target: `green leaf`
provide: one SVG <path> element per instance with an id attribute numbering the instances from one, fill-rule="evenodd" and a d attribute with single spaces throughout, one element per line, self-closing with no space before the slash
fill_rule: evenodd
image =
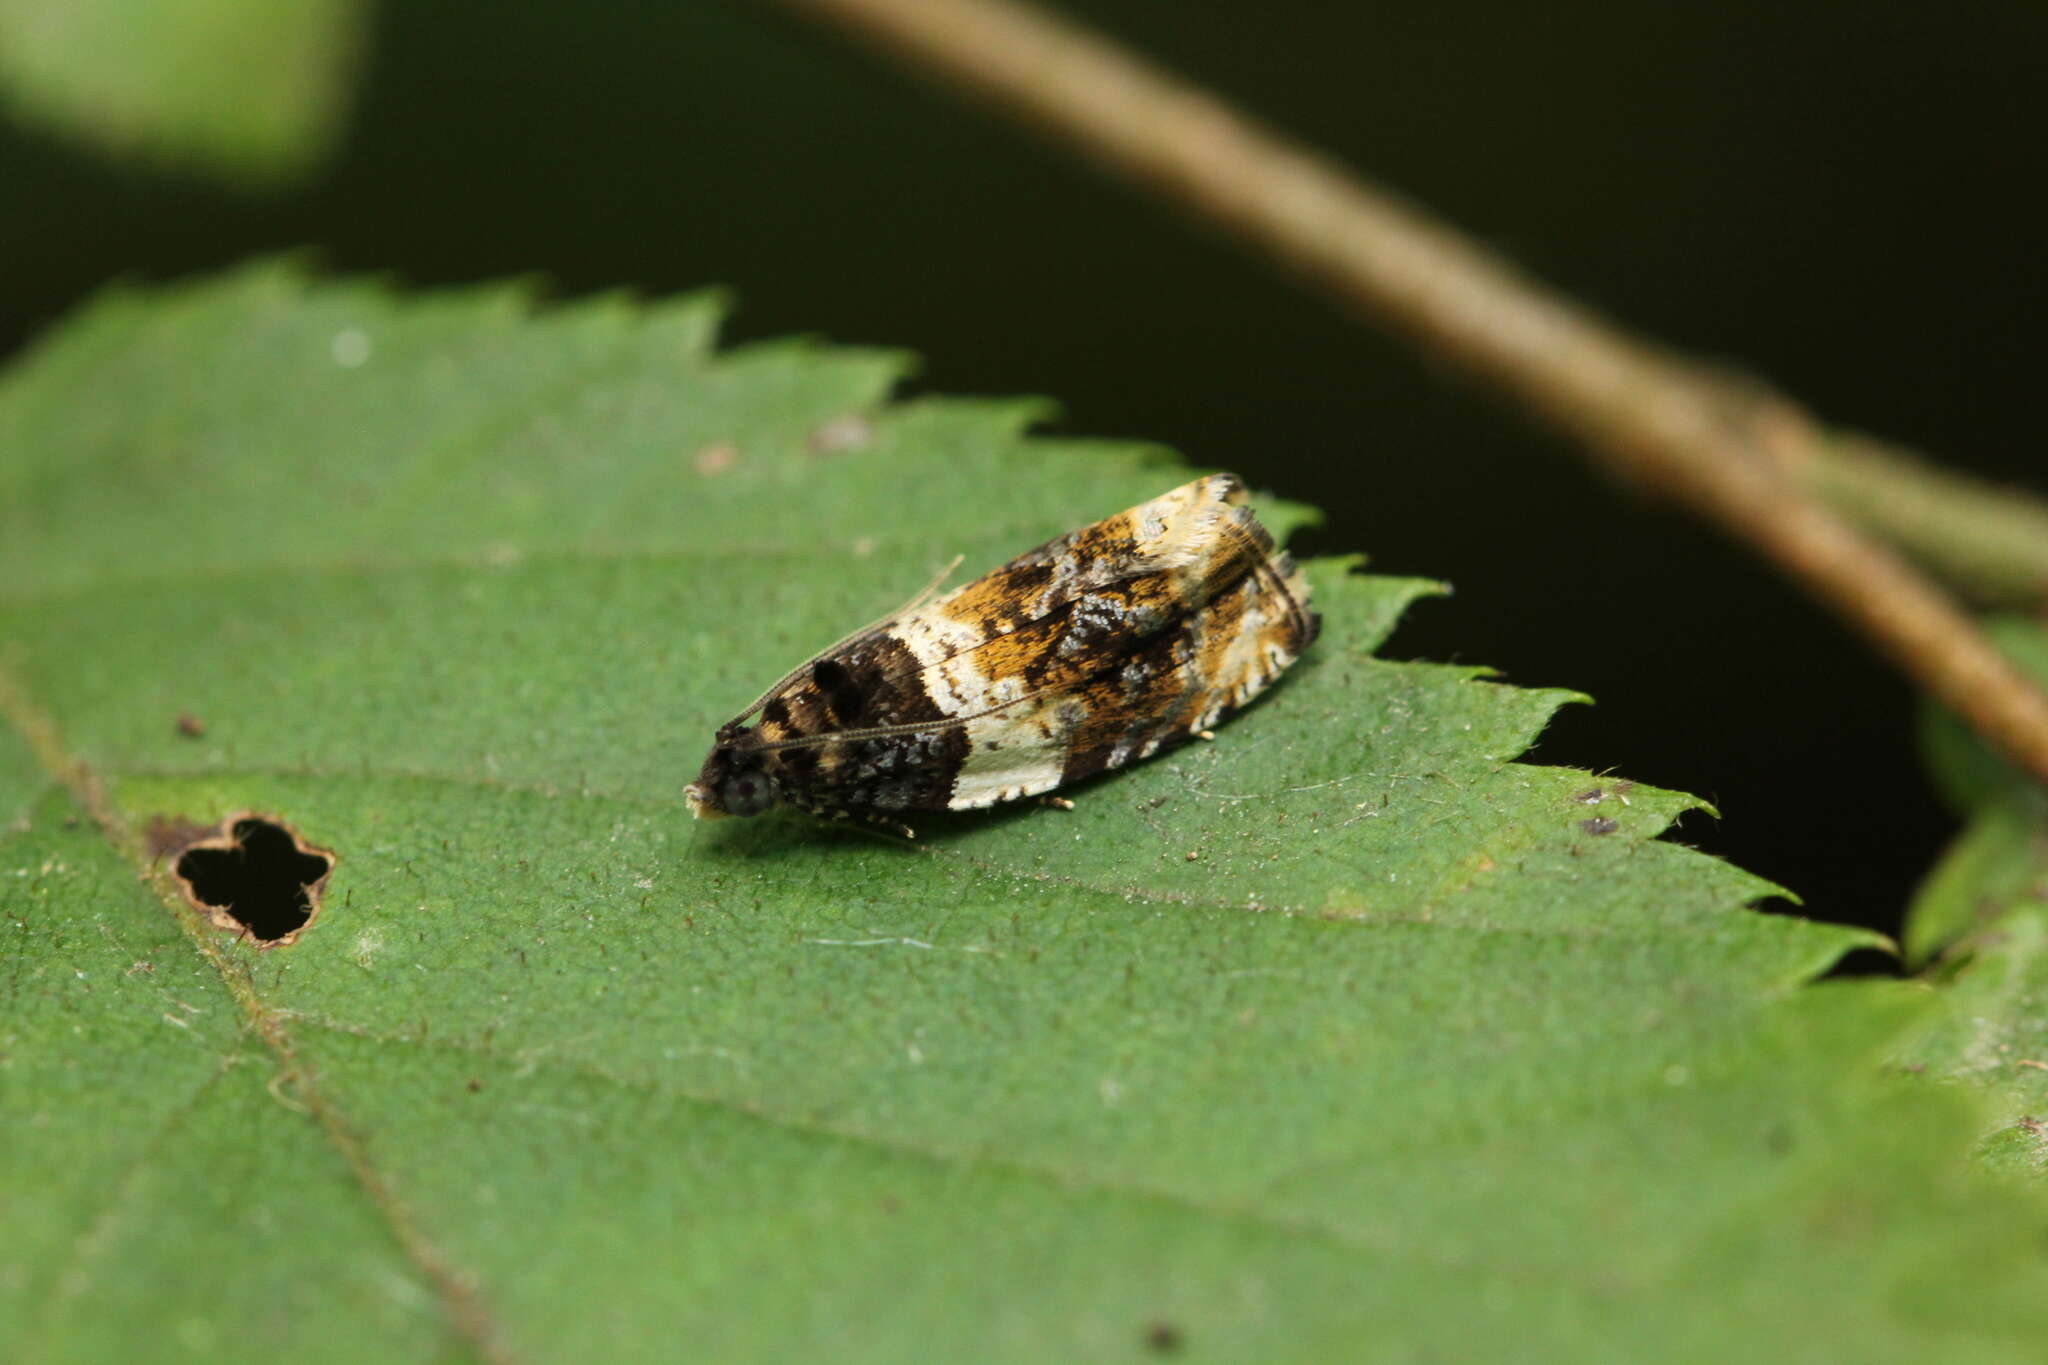
<path id="1" fill-rule="evenodd" d="M 2008 800 L 1987 802 L 1979 808 L 1916 893 L 1906 919 L 1902 945 L 1908 965 L 1918 968 L 1932 963 L 1941 954 L 1983 932 L 1993 932 L 2014 907 L 2030 900 L 2048 900 L 2048 837 L 2048 804 L 2032 793 L 2016 788 Z"/>
<path id="2" fill-rule="evenodd" d="M 1904 937 L 1910 960 L 1944 983 L 1934 1020 L 1900 1052 L 1899 1062 L 1909 1070 L 1967 1084 L 1987 1096 L 2001 1120 L 1980 1148 L 1979 1156 L 1990 1169 L 2037 1175 L 2048 1169 L 2048 995 L 2048 792 L 1989 749 L 1952 714 L 1929 705 L 1923 727 L 1928 762 L 1938 782 L 1969 814 L 1967 826 L 1923 885 L 1908 912 Z M 2029 620 L 2007 617 L 1987 625 L 2004 652 L 2030 677 L 2048 684 L 2048 630 Z"/>
<path id="3" fill-rule="evenodd" d="M 916 846 L 789 817 L 695 825 L 679 799 L 717 723 L 789 664 L 899 599 L 956 551 L 973 572 L 1187 477 L 1159 451 L 1025 436 L 1035 404 L 889 400 L 902 358 L 793 342 L 714 352 L 715 301 L 547 309 L 502 287 L 409 299 L 268 265 L 188 289 L 108 296 L 60 330 L 0 387 L 0 699 L 14 730 L 0 764 L 11 959 L 0 1124 L 0 1354 L 11 1360 L 291 1352 L 295 1358 L 1130 1359 L 1583 1358 L 2033 1359 L 2048 1324 L 2039 1203 L 1952 1178 L 1983 1116 L 1970 1095 L 1887 1084 L 1875 1064 L 1937 1011 L 1927 992 L 1878 983 L 1797 988 L 1863 936 L 1745 908 L 1772 888 L 1664 838 L 1690 797 L 1514 760 L 1563 699 L 1372 653 L 1428 584 L 1310 566 L 1327 633 L 1285 682 L 1217 737 L 1074 791 L 1079 806 L 923 821 Z M 266 812 L 339 858 L 321 913 L 294 946 L 261 951 L 189 911 L 143 841 L 152 821 Z M 1309 514 L 1269 503 L 1276 531 Z"/>
<path id="4" fill-rule="evenodd" d="M 2042 794 L 2040 784 L 2019 770 L 2009 759 L 1989 748 L 1967 724 L 1946 707 L 1930 701 L 1921 706 L 1920 721 L 1921 750 L 1937 788 L 1958 812 L 1968 815 L 1987 804 L 2038 799 Z M 2036 622 L 2022 616 L 1994 616 L 1981 622 L 1984 631 L 2018 668 L 2037 681 L 2048 686 L 2048 633 Z"/>
<path id="5" fill-rule="evenodd" d="M 0 98 L 23 116 L 113 151 L 193 166 L 231 179 L 261 183 L 301 174 L 318 162 L 338 137 L 346 112 L 367 16 L 358 0 L 0 0 Z"/>

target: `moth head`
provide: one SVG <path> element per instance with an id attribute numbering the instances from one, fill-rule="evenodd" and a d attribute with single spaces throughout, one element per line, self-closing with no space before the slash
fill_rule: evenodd
<path id="1" fill-rule="evenodd" d="M 722 730 L 696 781 L 686 788 L 686 801 L 693 815 L 701 819 L 715 819 L 730 816 L 746 817 L 760 814 L 780 801 L 779 785 L 765 766 L 765 756 L 758 751 L 753 732 L 738 728 L 729 733 Z"/>

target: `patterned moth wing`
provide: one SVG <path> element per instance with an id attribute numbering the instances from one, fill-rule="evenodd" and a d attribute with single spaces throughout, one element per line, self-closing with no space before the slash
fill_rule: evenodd
<path id="1" fill-rule="evenodd" d="M 780 801 L 815 813 L 880 819 L 900 811 L 977 808 L 1037 794 L 1131 762 L 1209 730 L 1270 685 L 1316 636 L 1306 579 L 1245 505 L 1245 490 L 1233 475 L 1212 475 L 1052 541 L 933 602 L 912 605 L 816 656 L 720 730 L 688 802 L 699 817 L 754 814 Z"/>

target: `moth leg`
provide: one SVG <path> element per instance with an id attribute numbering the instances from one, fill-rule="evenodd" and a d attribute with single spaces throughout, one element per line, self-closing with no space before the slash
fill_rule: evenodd
<path id="1" fill-rule="evenodd" d="M 1075 809 L 1075 802 L 1068 798 L 1050 794 L 1044 794 L 1037 798 L 1038 803 L 1044 806 L 1070 811 Z"/>

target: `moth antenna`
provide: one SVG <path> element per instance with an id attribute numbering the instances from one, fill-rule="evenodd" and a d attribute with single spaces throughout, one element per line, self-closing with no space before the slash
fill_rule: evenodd
<path id="1" fill-rule="evenodd" d="M 833 743 L 858 741 L 916 733 L 925 733 L 961 727 L 969 722 L 1050 694 L 1053 689 L 1041 689 L 967 715 L 916 722 L 843 730 L 768 742 L 750 746 L 748 751 L 754 753 L 794 748 L 815 747 Z"/>
<path id="2" fill-rule="evenodd" d="M 780 678 L 751 704 L 719 728 L 724 729 L 739 724 L 754 715 L 821 657 L 834 653 L 845 646 L 921 607 L 962 562 L 965 555 L 957 555 L 916 594 L 902 605 L 872 622 L 849 633 L 831 645 L 815 653 Z"/>

